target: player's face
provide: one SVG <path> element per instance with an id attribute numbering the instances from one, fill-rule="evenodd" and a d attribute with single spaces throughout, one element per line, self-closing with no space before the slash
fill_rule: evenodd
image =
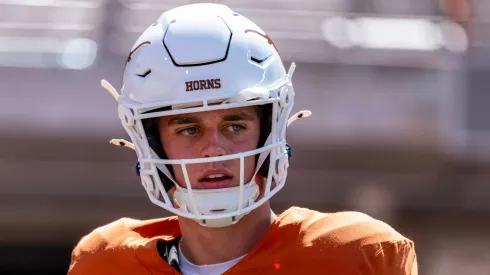
<path id="1" fill-rule="evenodd" d="M 169 159 L 186 159 L 216 157 L 248 151 L 257 148 L 260 134 L 260 121 L 254 106 L 228 109 L 161 117 L 159 120 L 160 138 L 166 153 Z M 186 165 L 190 183 L 193 189 L 210 189 L 231 187 L 240 185 L 240 159 L 233 159 L 228 161 L 193 164 Z M 255 155 L 244 158 L 244 182 L 249 183 L 255 171 Z M 180 186 L 185 188 L 185 179 L 182 168 L 178 165 L 174 165 L 173 168 L 176 181 Z"/>

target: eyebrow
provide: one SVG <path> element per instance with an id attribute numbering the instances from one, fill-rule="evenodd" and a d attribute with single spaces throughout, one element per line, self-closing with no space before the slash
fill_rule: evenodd
<path id="1" fill-rule="evenodd" d="M 225 121 L 254 121 L 254 117 L 253 116 L 242 111 L 239 112 L 230 114 L 224 116 L 223 119 Z"/>
<path id="2" fill-rule="evenodd" d="M 175 125 L 188 124 L 197 123 L 201 122 L 201 119 L 197 118 L 199 117 L 191 116 L 183 116 L 181 115 L 169 120 L 168 125 Z"/>
<path id="3" fill-rule="evenodd" d="M 168 125 L 176 125 L 189 124 L 198 123 L 202 122 L 202 118 L 201 120 L 198 116 L 188 115 L 181 115 L 169 120 Z M 254 121 L 254 117 L 253 116 L 242 111 L 238 112 L 224 115 L 222 118 L 223 121 Z"/>

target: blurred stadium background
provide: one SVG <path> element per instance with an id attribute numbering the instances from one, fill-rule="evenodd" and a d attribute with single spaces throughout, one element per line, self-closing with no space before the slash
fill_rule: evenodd
<path id="1" fill-rule="evenodd" d="M 287 66 L 294 60 L 298 66 L 294 78 L 297 95 L 296 109 L 311 109 L 313 116 L 294 125 L 289 133 L 293 155 L 288 184 L 273 200 L 274 210 L 281 211 L 294 204 L 326 211 L 359 210 L 388 222 L 416 243 L 420 274 L 434 275 L 471 274 L 490 274 L 490 0 L 224 0 L 215 2 L 227 4 L 260 25 L 275 41 Z M 135 159 L 132 151 L 109 145 L 110 138 L 127 138 L 118 120 L 115 101 L 100 85 L 101 77 L 119 84 L 126 56 L 138 35 L 164 11 L 176 6 L 201 1 L 171 0 L 0 0 L 0 274 L 66 274 L 72 249 L 81 237 L 96 227 L 121 217 L 146 218 L 169 215 L 149 202 L 134 171 Z"/>

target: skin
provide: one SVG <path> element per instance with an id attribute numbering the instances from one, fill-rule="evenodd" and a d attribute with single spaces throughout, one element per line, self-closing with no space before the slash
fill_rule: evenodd
<path id="1" fill-rule="evenodd" d="M 170 159 L 180 159 L 214 157 L 232 154 L 256 149 L 259 141 L 260 131 L 260 119 L 254 107 L 237 108 L 163 117 L 159 119 L 160 138 L 165 151 Z M 192 220 L 179 217 L 179 223 L 182 235 L 182 251 L 188 260 L 197 265 L 209 265 L 228 261 L 248 253 L 259 241 L 276 217 L 270 208 L 270 203 L 266 202 L 233 225 L 221 228 L 210 228 L 204 227 Z M 187 171 L 192 189 L 220 188 L 240 185 L 239 175 L 240 171 L 239 160 L 231 160 L 227 161 L 187 165 Z M 232 179 L 211 184 L 200 181 L 211 169 L 222 169 Z M 246 183 L 250 181 L 254 175 L 255 169 L 255 156 L 244 159 L 244 179 Z M 180 186 L 185 188 L 185 179 L 180 167 L 174 167 L 175 180 Z M 256 174 L 255 179 L 259 186 L 263 187 L 265 181 L 263 177 Z"/>
<path id="2" fill-rule="evenodd" d="M 256 149 L 258 144 L 260 132 L 260 123 L 257 113 L 253 107 L 211 111 L 164 117 L 159 119 L 160 137 L 165 151 L 170 159 L 185 159 L 214 157 L 228 155 Z M 233 177 L 230 186 L 218 186 L 214 188 L 230 187 L 239 185 L 239 159 L 227 161 L 198 164 L 190 164 L 186 166 L 192 189 L 205 189 L 210 187 L 204 185 L 200 180 L 210 169 L 222 169 Z M 254 156 L 245 158 L 245 172 L 244 177 L 247 182 L 254 175 L 255 163 Z M 185 182 L 181 166 L 174 166 L 175 179 L 180 186 L 185 188 Z"/>

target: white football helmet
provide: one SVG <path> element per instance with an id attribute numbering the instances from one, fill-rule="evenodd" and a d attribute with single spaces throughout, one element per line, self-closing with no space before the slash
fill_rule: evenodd
<path id="1" fill-rule="evenodd" d="M 294 103 L 294 93 L 291 77 L 294 70 L 294 62 L 287 74 L 273 41 L 258 26 L 243 16 L 220 4 L 192 4 L 166 11 L 149 27 L 142 33 L 129 54 L 124 72 L 120 94 L 104 79 L 101 84 L 111 92 L 118 102 L 119 117 L 133 144 L 118 139 L 112 143 L 133 148 L 137 154 L 139 164 L 138 168 L 142 183 L 153 203 L 177 215 L 192 219 L 204 226 L 221 227 L 233 224 L 269 199 L 283 187 L 286 179 L 288 166 L 288 146 L 285 139 L 287 125 L 297 118 L 309 116 L 310 112 L 300 112 L 287 122 Z M 189 159 L 168 159 L 159 140 L 158 134 L 152 133 L 150 120 L 163 116 L 248 106 L 267 105 L 270 111 L 267 127 L 261 127 L 261 140 L 257 149 L 226 156 Z M 240 186 L 220 189 L 192 190 L 185 165 L 200 163 L 223 161 L 234 159 L 240 161 Z M 255 174 L 259 173 L 267 179 L 262 196 L 259 200 L 259 187 L 254 181 L 244 182 L 244 159 L 250 156 L 256 156 Z M 176 167 L 181 167 L 186 183 L 186 189 L 175 183 L 172 170 Z"/>

